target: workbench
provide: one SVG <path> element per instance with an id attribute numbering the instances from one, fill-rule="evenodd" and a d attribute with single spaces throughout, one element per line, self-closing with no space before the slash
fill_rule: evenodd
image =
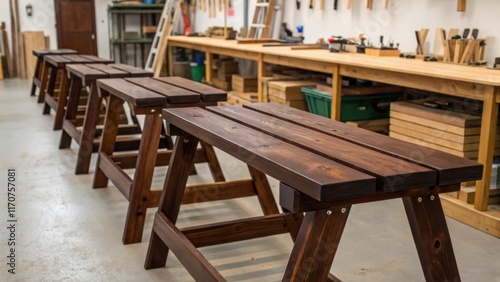
<path id="1" fill-rule="evenodd" d="M 233 40 L 228 40 L 200 37 L 168 36 L 168 44 L 170 49 L 168 62 L 172 62 L 172 47 L 180 47 L 198 50 L 204 52 L 206 56 L 206 79 L 209 83 L 212 78 L 212 55 L 216 54 L 257 61 L 258 66 L 259 92 L 259 101 L 263 103 L 262 88 L 260 81 L 264 74 L 266 64 L 275 64 L 331 74 L 333 83 L 332 92 L 332 119 L 338 120 L 340 116 L 341 77 L 345 76 L 440 93 L 484 102 L 483 108 L 479 154 L 478 161 L 485 166 L 482 179 L 476 183 L 476 192 L 474 206 L 452 197 L 443 196 L 443 206 L 447 215 L 476 228 L 500 238 L 500 211 L 488 208 L 491 172 L 500 99 L 500 72 L 483 68 L 436 62 L 426 62 L 419 60 L 404 59 L 397 57 L 371 57 L 363 54 L 343 53 L 331 53 L 326 50 L 293 50 L 289 47 L 264 47 L 260 44 L 239 44 Z"/>

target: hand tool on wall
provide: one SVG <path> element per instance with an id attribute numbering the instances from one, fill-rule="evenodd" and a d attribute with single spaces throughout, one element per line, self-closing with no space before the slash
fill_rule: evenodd
<path id="1" fill-rule="evenodd" d="M 389 5 L 389 0 L 383 0 L 383 7 L 384 9 L 388 9 Z"/>
<path id="2" fill-rule="evenodd" d="M 223 10 L 222 4 L 222 0 L 218 0 L 218 8 L 219 12 Z"/>
<path id="3" fill-rule="evenodd" d="M 371 10 L 372 10 L 373 6 L 373 0 L 365 0 L 365 5 L 366 9 Z"/>
<path id="4" fill-rule="evenodd" d="M 320 10 L 324 10 L 324 0 L 320 0 Z"/>
<path id="5" fill-rule="evenodd" d="M 462 35 L 462 39 L 467 39 L 470 33 L 470 28 L 465 28 Z"/>
<path id="6" fill-rule="evenodd" d="M 457 11 L 461 12 L 465 12 L 466 8 L 466 0 L 457 0 Z"/>
<path id="7" fill-rule="evenodd" d="M 347 0 L 346 5 L 346 9 L 349 10 L 351 9 L 352 4 L 352 0 Z"/>
<path id="8" fill-rule="evenodd" d="M 334 0 L 333 9 L 336 10 L 338 9 L 338 0 Z"/>
<path id="9" fill-rule="evenodd" d="M 300 8 L 300 3 L 301 5 L 300 0 L 296 0 L 296 6 L 298 11 Z"/>
<path id="10" fill-rule="evenodd" d="M 309 8 L 312 9 L 314 8 L 314 0 L 310 0 L 309 3 Z"/>

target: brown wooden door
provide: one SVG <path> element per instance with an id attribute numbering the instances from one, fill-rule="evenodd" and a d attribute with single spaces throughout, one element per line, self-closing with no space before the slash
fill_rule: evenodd
<path id="1" fill-rule="evenodd" d="M 97 41 L 96 32 L 95 9 L 94 0 L 55 0 L 56 20 L 58 44 L 58 48 L 67 48 L 77 50 L 81 54 L 97 55 Z"/>

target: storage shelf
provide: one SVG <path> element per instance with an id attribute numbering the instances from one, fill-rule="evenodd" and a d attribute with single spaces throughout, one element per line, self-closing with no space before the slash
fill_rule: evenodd
<path id="1" fill-rule="evenodd" d="M 150 44 L 153 42 L 153 38 L 139 38 L 135 39 L 110 39 L 110 44 Z"/>

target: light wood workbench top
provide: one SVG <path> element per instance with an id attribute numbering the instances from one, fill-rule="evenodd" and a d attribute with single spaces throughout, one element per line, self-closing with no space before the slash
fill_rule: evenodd
<path id="1" fill-rule="evenodd" d="M 201 37 L 169 36 L 168 39 L 171 43 L 179 42 L 215 48 L 225 48 L 235 50 L 260 53 L 266 55 L 271 55 L 315 61 L 326 62 L 343 65 L 352 66 L 398 72 L 424 76 L 455 80 L 494 86 L 500 86 L 500 70 L 490 70 L 483 67 L 474 67 L 438 62 L 425 62 L 421 60 L 404 59 L 397 57 L 373 57 L 362 54 L 348 53 L 331 53 L 326 50 L 293 50 L 289 47 L 262 47 L 262 44 L 237 44 L 236 40 L 229 40 Z"/>

